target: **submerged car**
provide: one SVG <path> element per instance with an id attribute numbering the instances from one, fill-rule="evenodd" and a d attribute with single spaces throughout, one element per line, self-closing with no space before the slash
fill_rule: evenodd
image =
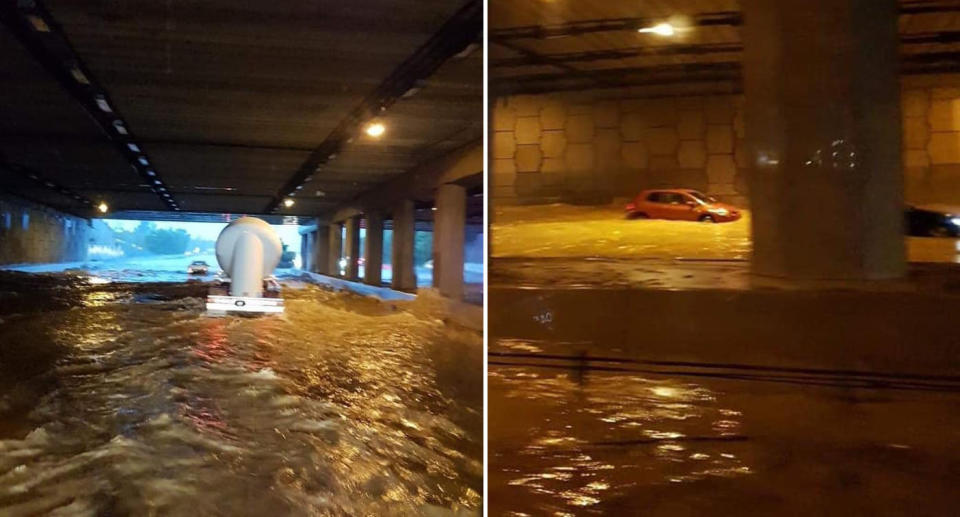
<path id="1" fill-rule="evenodd" d="M 634 200 L 625 207 L 628 218 L 641 218 L 698 221 L 715 223 L 735 221 L 741 218 L 741 211 L 734 206 L 722 203 L 712 197 L 695 190 L 687 189 L 658 189 L 642 191 Z"/>
<path id="2" fill-rule="evenodd" d="M 906 223 L 908 236 L 929 237 L 960 237 L 960 207 L 953 206 L 932 204 L 933 205 L 908 206 L 906 212 Z"/>
<path id="3" fill-rule="evenodd" d="M 197 260 L 199 261 L 194 261 L 187 267 L 188 274 L 195 275 L 206 275 L 209 271 L 209 265 L 204 261 Z"/>

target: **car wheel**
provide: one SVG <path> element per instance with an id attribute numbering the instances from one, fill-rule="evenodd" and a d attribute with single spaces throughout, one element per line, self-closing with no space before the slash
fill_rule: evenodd
<path id="1" fill-rule="evenodd" d="M 712 215 L 707 214 L 700 217 L 698 221 L 703 222 L 715 223 L 716 221 Z"/>
<path id="2" fill-rule="evenodd" d="M 932 229 L 927 233 L 931 237 L 950 237 L 951 233 L 949 229 L 944 227 L 937 227 Z"/>

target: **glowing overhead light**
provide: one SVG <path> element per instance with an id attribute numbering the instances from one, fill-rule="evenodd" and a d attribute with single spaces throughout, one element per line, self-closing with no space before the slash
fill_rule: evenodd
<path id="1" fill-rule="evenodd" d="M 666 37 L 675 36 L 676 30 L 672 24 L 668 23 L 661 23 L 650 27 L 642 28 L 637 31 L 643 33 L 650 33 Z"/>
<path id="2" fill-rule="evenodd" d="M 27 15 L 28 20 L 36 31 L 45 33 L 50 32 L 50 28 L 46 22 L 40 17 L 35 15 Z"/>
<path id="3" fill-rule="evenodd" d="M 285 198 L 283 202 L 283 205 L 288 208 L 292 207 L 294 204 L 295 203 L 293 199 L 289 198 Z"/>
<path id="4" fill-rule="evenodd" d="M 140 163 L 145 166 L 149 164 L 149 163 L 146 157 L 142 156 L 141 155 L 138 159 L 139 163 Z"/>
<path id="5" fill-rule="evenodd" d="M 367 135 L 375 138 L 379 138 L 381 136 L 385 133 L 385 127 L 382 123 L 376 122 L 368 125 L 365 130 Z"/>
<path id="6" fill-rule="evenodd" d="M 108 113 L 112 112 L 112 109 L 106 99 L 103 95 L 97 95 L 95 98 L 96 103 L 101 110 Z"/>
<path id="7" fill-rule="evenodd" d="M 124 135 L 128 134 L 128 132 L 123 123 L 121 120 L 114 120 L 113 125 L 116 131 L 120 134 Z"/>
<path id="8" fill-rule="evenodd" d="M 134 143 L 128 143 L 127 145 L 128 149 L 129 149 L 134 152 L 140 152 L 140 150 L 139 146 Z"/>
<path id="9" fill-rule="evenodd" d="M 100 202 L 97 206 L 97 210 L 102 213 L 107 213 L 109 209 L 108 205 L 104 202 Z"/>
<path id="10" fill-rule="evenodd" d="M 72 67 L 70 70 L 72 77 L 78 82 L 89 86 L 90 82 L 86 75 L 77 67 Z"/>

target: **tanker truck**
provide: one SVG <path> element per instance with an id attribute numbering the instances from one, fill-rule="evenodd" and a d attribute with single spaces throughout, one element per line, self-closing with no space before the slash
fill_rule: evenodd
<path id="1" fill-rule="evenodd" d="M 220 315 L 230 312 L 257 313 L 283 313 L 284 304 L 280 294 L 280 287 L 272 275 L 280 260 L 283 252 L 281 241 L 269 224 L 259 218 L 242 217 L 229 223 L 219 234 L 216 244 L 216 257 L 222 271 L 218 284 L 210 289 L 205 307 L 211 315 Z"/>

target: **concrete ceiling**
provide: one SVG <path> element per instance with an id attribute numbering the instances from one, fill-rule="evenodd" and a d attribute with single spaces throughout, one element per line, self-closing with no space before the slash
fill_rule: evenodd
<path id="1" fill-rule="evenodd" d="M 115 210 L 195 213 L 267 213 L 292 191 L 296 205 L 276 211 L 282 215 L 318 216 L 399 174 L 482 137 L 482 50 L 458 56 L 468 42 L 480 42 L 480 9 L 477 1 L 421 0 L 390 1 L 210 0 L 203 1 L 105 0 L 86 2 L 47 0 L 40 5 L 0 6 L 0 92 L 0 187 L 33 200 L 74 213 L 87 213 L 103 199 Z M 369 138 L 360 131 L 367 119 L 374 115 L 388 127 L 382 139 Z M 121 119 L 126 135 L 118 134 L 113 121 Z M 96 97 L 108 103 L 109 113 L 96 105 Z M 400 98 L 398 88 L 414 94 Z"/>
<path id="2" fill-rule="evenodd" d="M 640 94 L 690 93 L 692 83 L 698 92 L 727 92 L 740 90 L 741 22 L 739 1 L 733 0 L 613 0 L 601 2 L 562 0 L 547 2 L 514 2 L 510 0 L 489 0 L 491 88 L 496 94 L 529 93 L 597 88 L 633 88 Z M 900 20 L 905 73 L 960 72 L 960 4 L 952 0 L 901 0 L 902 15 Z M 647 33 L 638 33 L 636 29 L 664 22 L 687 28 L 669 38 Z"/>

